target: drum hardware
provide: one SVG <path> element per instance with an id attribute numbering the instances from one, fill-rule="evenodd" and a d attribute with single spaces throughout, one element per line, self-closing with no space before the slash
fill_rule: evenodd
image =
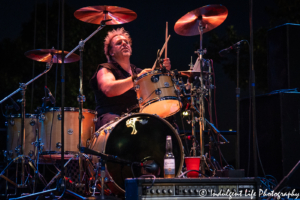
<path id="1" fill-rule="evenodd" d="M 176 33 L 180 35 L 187 36 L 200 35 L 200 48 L 195 52 L 198 56 L 199 66 L 200 68 L 198 72 L 200 76 L 199 77 L 200 84 L 198 89 L 196 91 L 191 80 L 191 107 L 194 108 L 191 113 L 192 115 L 192 119 L 191 123 L 192 127 L 192 135 L 195 136 L 195 110 L 197 110 L 199 115 L 200 137 L 199 143 L 201 160 L 205 161 L 204 148 L 203 137 L 203 133 L 205 125 L 205 115 L 204 98 L 207 94 L 211 95 L 210 94 L 211 87 L 207 90 L 204 84 L 203 79 L 203 66 L 205 61 L 202 56 L 207 53 L 206 49 L 202 48 L 203 33 L 205 33 L 213 29 L 221 24 L 226 18 L 228 14 L 227 8 L 221 5 L 210 5 L 201 7 L 189 12 L 178 20 L 175 24 L 174 29 Z M 186 75 L 191 79 L 196 76 L 193 71 L 195 67 L 191 63 L 189 68 L 193 68 L 186 73 L 182 72 L 181 75 Z M 193 156 L 196 156 L 196 144 L 197 143 L 193 142 L 192 152 L 193 150 Z M 205 162 L 201 162 L 201 169 L 203 175 L 205 172 Z M 195 100 L 199 102 L 199 111 L 195 106 Z M 209 74 L 211 73 L 210 69 L 208 73 Z"/>
<path id="2" fill-rule="evenodd" d="M 46 70 L 37 76 L 26 83 L 20 83 L 19 89 L 18 89 L 0 101 L 0 105 L 1 104 L 16 93 L 21 92 L 22 96 L 21 105 L 22 105 L 21 116 L 21 154 L 23 154 L 25 149 L 25 103 L 26 101 L 25 96 L 27 85 L 28 85 L 40 77 L 48 72 L 51 68 L 53 64 L 53 56 L 52 54 L 50 62 L 46 64 Z M 21 185 L 25 186 L 25 173 L 24 169 L 25 165 L 25 160 L 23 156 L 22 155 L 22 160 Z M 26 53 L 25 54 L 26 56 Z"/>
<path id="3" fill-rule="evenodd" d="M 99 168 L 101 169 L 100 173 L 101 185 L 101 199 L 107 199 L 111 199 L 111 197 L 107 197 L 107 198 L 104 196 L 104 185 L 106 174 L 106 165 L 107 161 L 113 162 L 116 163 L 121 163 L 127 165 L 132 165 L 134 164 L 141 165 L 141 164 L 137 162 L 133 162 L 128 160 L 122 159 L 116 156 L 105 154 L 101 153 L 85 147 L 81 147 L 80 150 L 83 153 L 93 155 L 100 157 L 98 163 L 96 170 L 96 179 L 94 187 L 92 188 L 95 192 L 95 188 L 97 184 L 97 176 Z M 93 191 L 93 195 L 95 196 Z"/>
<path id="4" fill-rule="evenodd" d="M 157 83 L 159 80 L 159 76 L 158 75 L 154 75 L 151 77 L 151 81 L 154 83 Z"/>
<path id="5" fill-rule="evenodd" d="M 66 58 L 68 58 L 74 52 L 78 49 L 79 49 L 80 55 L 80 67 L 79 72 L 80 70 L 80 75 L 79 94 L 77 100 L 79 104 L 79 144 L 78 146 L 80 149 L 81 145 L 81 134 L 83 116 L 82 112 L 83 106 L 83 102 L 85 102 L 85 97 L 83 94 L 83 89 L 82 85 L 83 79 L 83 51 L 85 43 L 94 35 L 105 27 L 107 22 L 111 21 L 113 19 L 106 19 L 109 11 L 106 12 L 106 7 L 104 6 L 104 18 L 105 19 L 101 20 L 100 25 L 93 33 L 84 40 L 81 40 L 77 46 L 68 54 L 67 53 Z M 86 17 L 81 18 L 81 17 L 83 13 L 86 14 L 87 8 L 91 8 L 89 7 L 81 9 L 80 9 L 75 12 L 75 17 L 81 20 Z M 82 170 L 81 165 L 79 165 L 80 169 L 80 172 L 83 171 Z M 79 176 L 79 181 L 81 176 L 82 178 L 82 176 L 81 172 Z M 81 158 L 79 158 L 79 162 L 81 163 Z M 99 8 L 102 9 L 102 8 L 103 7 Z"/>
<path id="6" fill-rule="evenodd" d="M 239 64 L 240 46 L 241 42 L 245 42 L 245 41 L 249 42 L 246 40 L 242 40 L 240 41 L 228 48 L 226 49 L 236 49 L 237 57 L 237 81 L 236 94 L 236 98 L 237 116 L 237 131 L 236 136 L 237 134 L 236 141 L 236 166 L 239 170 L 240 164 L 240 95 L 239 78 Z M 220 56 L 223 50 L 219 52 Z M 227 51 L 225 48 L 225 52 Z"/>

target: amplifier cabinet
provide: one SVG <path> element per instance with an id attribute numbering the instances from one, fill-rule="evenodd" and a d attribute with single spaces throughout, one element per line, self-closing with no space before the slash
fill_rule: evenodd
<path id="1" fill-rule="evenodd" d="M 212 199 L 216 200 L 223 199 L 240 199 L 238 200 L 247 199 L 259 199 L 259 188 L 260 182 L 258 178 L 222 178 L 212 177 L 210 178 L 174 178 L 170 179 L 158 178 L 131 178 L 125 180 L 125 198 L 128 200 L 145 200 L 149 199 L 154 200 L 164 199 L 169 200 L 183 200 Z"/>

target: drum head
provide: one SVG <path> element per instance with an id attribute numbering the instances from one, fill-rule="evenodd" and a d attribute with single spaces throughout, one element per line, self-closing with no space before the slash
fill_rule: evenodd
<path id="1" fill-rule="evenodd" d="M 122 159 L 125 159 L 136 162 L 140 162 L 147 157 L 151 157 L 147 160 L 153 160 L 160 166 L 160 173 L 158 177 L 163 177 L 163 169 L 164 157 L 166 150 L 165 148 L 166 144 L 166 136 L 169 135 L 172 137 L 173 153 L 175 157 L 175 175 L 178 176 L 181 170 L 183 163 L 183 149 L 181 141 L 175 129 L 165 120 L 153 115 L 139 113 L 123 118 L 117 123 L 108 137 L 104 153 L 116 156 Z M 125 188 L 125 179 L 128 178 L 138 177 L 142 175 L 140 167 L 133 167 L 134 176 L 131 170 L 131 166 L 127 166 L 109 162 L 107 164 L 107 169 L 113 180 L 119 186 L 124 190 Z"/>

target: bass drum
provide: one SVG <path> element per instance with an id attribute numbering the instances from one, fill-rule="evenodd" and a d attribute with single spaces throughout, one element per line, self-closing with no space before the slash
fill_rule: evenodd
<path id="1" fill-rule="evenodd" d="M 175 157 L 175 175 L 178 176 L 181 171 L 184 159 L 183 146 L 176 130 L 165 120 L 155 115 L 138 113 L 136 114 L 132 114 L 122 118 L 116 119 L 117 121 L 107 124 L 100 128 L 94 135 L 100 135 L 94 139 L 90 147 L 91 149 L 107 154 L 117 156 L 122 159 L 136 162 L 140 162 L 147 157 L 151 160 L 154 160 L 160 166 L 160 174 L 156 177 L 163 177 L 164 172 L 163 169 L 164 157 L 166 150 L 166 136 L 169 135 L 172 137 L 173 153 Z M 107 162 L 106 168 L 107 185 L 113 194 L 121 195 L 125 195 L 125 178 L 131 178 L 141 176 L 141 169 L 137 167 L 133 167 L 134 177 L 131 170 L 131 166 L 122 165 L 117 163 Z M 92 159 L 94 163 L 98 162 L 97 156 Z"/>

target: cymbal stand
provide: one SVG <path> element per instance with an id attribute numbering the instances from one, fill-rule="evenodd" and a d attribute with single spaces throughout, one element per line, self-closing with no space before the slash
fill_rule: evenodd
<path id="1" fill-rule="evenodd" d="M 194 109 L 192 109 L 191 115 L 192 113 L 192 119 L 191 123 L 192 127 L 192 134 L 194 137 L 193 142 L 192 146 L 193 145 L 191 149 L 192 153 L 192 156 L 196 157 L 196 144 L 195 137 L 196 139 L 195 123 L 195 113 Z M 192 108 L 196 107 L 195 106 L 194 97 L 195 94 L 194 93 L 195 89 L 191 80 L 191 104 Z M 200 140 L 201 142 L 201 139 Z"/>
<path id="2" fill-rule="evenodd" d="M 204 98 L 205 93 L 206 93 L 204 84 L 203 83 L 203 71 L 202 73 L 203 65 L 203 61 L 202 63 L 203 56 L 206 52 L 206 50 L 203 50 L 202 46 L 203 34 L 203 29 L 207 27 L 203 27 L 202 22 L 202 17 L 200 17 L 199 20 L 199 24 L 198 28 L 200 36 L 200 48 L 194 53 L 197 53 L 199 57 L 200 67 L 200 78 L 199 76 L 200 82 L 200 86 L 201 90 L 199 94 L 199 112 L 200 110 L 199 116 L 200 136 L 199 147 L 200 145 L 200 150 L 201 160 L 204 160 L 204 150 L 203 133 L 205 125 L 205 120 L 204 122 L 205 117 Z M 201 162 L 201 170 L 204 175 L 205 172 L 205 162 Z"/>
<path id="3" fill-rule="evenodd" d="M 26 100 L 25 96 L 26 90 L 28 85 L 33 82 L 40 77 L 50 71 L 51 68 L 53 64 L 53 54 L 50 62 L 46 64 L 46 70 L 37 76 L 26 83 L 20 83 L 19 89 L 16 90 L 6 97 L 0 101 L 0 105 L 1 104 L 8 99 L 14 95 L 19 92 L 21 92 L 22 97 L 21 102 L 22 107 L 21 116 L 21 153 L 22 155 L 24 154 L 25 146 L 25 125 L 24 127 L 25 121 L 25 110 Z M 28 186 L 25 183 L 25 158 L 26 157 L 22 156 L 22 164 L 21 179 L 21 184 L 16 186 L 19 188 L 23 188 Z M 2 172 L 1 175 L 2 178 L 4 176 Z"/>
<path id="4" fill-rule="evenodd" d="M 78 149 L 80 149 L 81 145 L 82 123 L 83 116 L 82 112 L 83 106 L 83 102 L 85 102 L 85 97 L 83 94 L 83 89 L 82 85 L 83 77 L 83 52 L 85 43 L 93 36 L 98 32 L 103 29 L 106 25 L 106 22 L 110 21 L 112 19 L 106 20 L 106 13 L 104 16 L 104 20 L 102 21 L 101 22 L 99 27 L 90 35 L 84 40 L 81 40 L 77 46 L 64 57 L 67 58 L 74 52 L 78 49 L 79 49 L 80 55 L 80 77 L 79 94 L 77 98 L 77 99 L 79 103 L 79 140 Z M 80 182 L 82 175 L 83 177 L 82 161 L 80 157 L 79 159 L 79 169 L 80 173 L 79 176 L 79 180 Z"/>

